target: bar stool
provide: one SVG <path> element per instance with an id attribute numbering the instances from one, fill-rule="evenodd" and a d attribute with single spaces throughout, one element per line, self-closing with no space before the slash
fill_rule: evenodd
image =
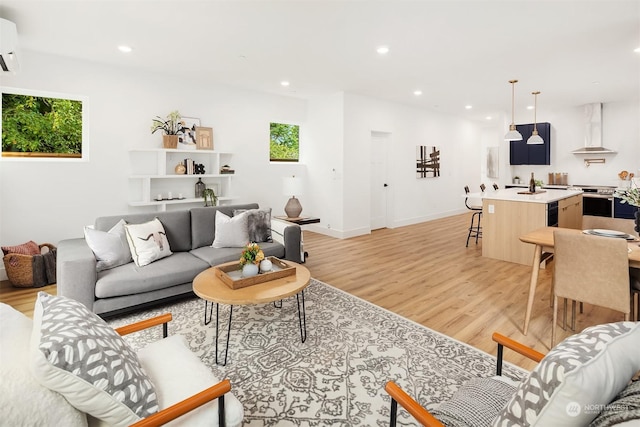
<path id="1" fill-rule="evenodd" d="M 482 212 L 482 206 L 474 205 L 470 205 L 468 201 L 468 197 L 470 191 L 468 186 L 464 186 L 466 196 L 465 199 L 465 205 L 469 210 L 473 211 L 473 213 L 470 226 L 468 230 L 468 234 L 466 243 L 466 247 L 468 247 L 469 240 L 471 237 L 475 237 L 476 245 L 478 242 L 478 238 L 482 238 L 482 233 L 480 224 L 481 220 Z M 477 216 L 477 224 L 475 222 Z"/>

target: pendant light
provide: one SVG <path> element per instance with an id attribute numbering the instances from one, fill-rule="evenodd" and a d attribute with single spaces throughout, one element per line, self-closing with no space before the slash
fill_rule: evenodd
<path id="1" fill-rule="evenodd" d="M 521 134 L 517 131 L 514 118 L 514 92 L 515 84 L 519 80 L 510 80 L 509 82 L 512 86 L 512 121 L 509 128 L 509 132 L 505 136 L 505 141 L 521 141 L 523 138 Z"/>
<path id="2" fill-rule="evenodd" d="M 533 145 L 537 145 L 544 144 L 544 140 L 539 136 L 537 129 L 536 123 L 537 101 L 537 95 L 540 94 L 540 91 L 536 91 L 531 93 L 534 95 L 534 129 L 531 136 L 527 139 L 527 144 Z"/>

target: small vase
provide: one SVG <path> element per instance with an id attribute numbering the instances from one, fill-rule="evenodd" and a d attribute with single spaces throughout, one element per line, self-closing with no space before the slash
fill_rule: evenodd
<path id="1" fill-rule="evenodd" d="M 259 269 L 258 265 L 251 263 L 247 263 L 249 264 L 245 264 L 242 268 L 242 276 L 246 278 L 249 277 L 256 276 L 258 273 Z"/>
<path id="2" fill-rule="evenodd" d="M 266 258 L 261 261 L 259 266 L 260 270 L 261 273 L 268 272 L 272 270 L 272 263 L 268 258 L 267 260 Z"/>

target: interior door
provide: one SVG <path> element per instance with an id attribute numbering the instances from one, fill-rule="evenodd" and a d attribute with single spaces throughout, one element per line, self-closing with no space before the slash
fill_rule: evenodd
<path id="1" fill-rule="evenodd" d="M 373 230 L 387 227 L 388 221 L 388 208 L 389 186 L 387 172 L 387 155 L 391 134 L 383 132 L 372 132 L 371 135 L 371 197 L 371 219 L 370 228 Z"/>

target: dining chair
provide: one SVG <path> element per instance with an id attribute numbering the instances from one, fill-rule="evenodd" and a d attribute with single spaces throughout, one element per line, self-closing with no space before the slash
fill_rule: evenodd
<path id="1" fill-rule="evenodd" d="M 632 316 L 631 320 L 636 321 L 640 321 L 640 269 L 636 268 L 630 268 L 631 301 L 631 310 Z"/>
<path id="2" fill-rule="evenodd" d="M 499 188 L 498 184 L 496 183 L 491 184 L 493 185 L 494 190 L 498 190 Z"/>
<path id="3" fill-rule="evenodd" d="M 551 347 L 555 345 L 556 335 L 558 304 L 558 297 L 599 306 L 622 312 L 626 321 L 630 317 L 630 295 L 628 253 L 628 248 L 626 240 L 618 238 L 602 237 L 559 230 L 554 232 L 554 286 L 553 315 Z"/>
<path id="4" fill-rule="evenodd" d="M 486 186 L 482 183 L 480 186 L 481 192 L 483 192 L 484 193 L 486 189 Z"/>
<path id="5" fill-rule="evenodd" d="M 468 247 L 469 240 L 471 237 L 475 237 L 476 244 L 478 243 L 478 239 L 482 237 L 481 225 L 482 207 L 481 205 L 470 204 L 469 199 L 470 190 L 468 186 L 465 186 L 465 206 L 470 210 L 474 212 L 471 218 L 471 223 L 468 229 L 468 234 L 466 243 L 466 247 Z M 477 224 L 476 221 L 476 216 L 477 218 Z"/>

